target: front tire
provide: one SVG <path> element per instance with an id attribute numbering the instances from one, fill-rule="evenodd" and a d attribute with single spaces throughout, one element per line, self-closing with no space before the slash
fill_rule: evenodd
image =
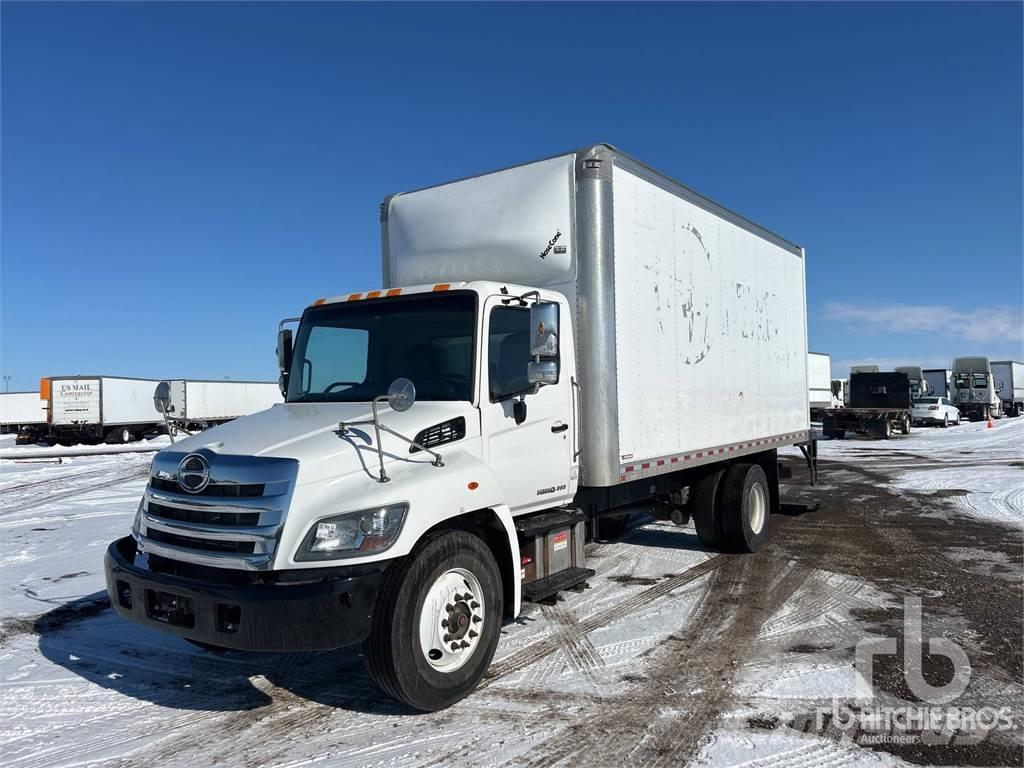
<path id="1" fill-rule="evenodd" d="M 725 474 L 720 512 L 727 545 L 730 550 L 741 552 L 756 552 L 767 539 L 769 524 L 771 497 L 766 476 L 760 464 L 733 464 Z"/>
<path id="2" fill-rule="evenodd" d="M 389 696 L 419 711 L 436 711 L 450 706 L 472 692 L 486 671 L 496 650 L 503 613 L 503 594 L 499 569 L 492 553 L 479 537 L 464 531 L 449 531 L 427 538 L 409 556 L 386 571 L 379 590 L 369 635 L 363 645 L 367 668 L 372 678 Z"/>

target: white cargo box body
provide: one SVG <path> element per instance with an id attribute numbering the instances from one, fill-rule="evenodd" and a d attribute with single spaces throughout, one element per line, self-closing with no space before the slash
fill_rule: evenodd
<path id="1" fill-rule="evenodd" d="M 388 198 L 382 208 L 383 272 L 386 287 L 450 281 L 490 280 L 562 291 L 575 309 L 581 417 L 581 480 L 584 485 L 607 486 L 699 463 L 806 440 L 809 431 L 804 250 L 608 146 L 598 145 L 573 153 Z"/>
<path id="2" fill-rule="evenodd" d="M 1024 364 L 1014 361 L 998 361 L 991 363 L 992 374 L 1000 399 L 1006 402 L 1024 402 Z"/>
<path id="3" fill-rule="evenodd" d="M 175 418 L 193 421 L 218 421 L 229 420 L 261 411 L 283 401 L 278 382 L 195 380 L 174 380 L 169 382 L 171 389 L 171 403 L 174 409 L 170 415 Z"/>
<path id="4" fill-rule="evenodd" d="M 832 382 L 830 356 L 824 353 L 813 353 L 808 353 L 808 394 L 809 408 L 828 408 L 832 406 Z"/>
<path id="5" fill-rule="evenodd" d="M 0 425 L 26 425 L 47 423 L 47 402 L 41 398 L 39 391 L 33 392 L 13 392 L 0 394 Z"/>
<path id="6" fill-rule="evenodd" d="M 75 377 L 50 377 L 51 414 L 50 423 L 54 426 L 117 425 L 150 424 L 158 420 L 153 404 L 153 397 L 158 380 L 103 376 L 79 376 Z"/>

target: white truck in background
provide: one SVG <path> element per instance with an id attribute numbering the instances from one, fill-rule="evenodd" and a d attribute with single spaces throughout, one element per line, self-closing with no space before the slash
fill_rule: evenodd
<path id="1" fill-rule="evenodd" d="M 47 421 L 47 413 L 48 405 L 46 401 L 41 399 L 39 390 L 30 392 L 16 392 L 0 393 L 0 434 L 18 434 L 18 442 L 28 442 L 34 440 L 35 436 L 44 432 Z"/>
<path id="2" fill-rule="evenodd" d="M 811 421 L 820 421 L 822 415 L 825 410 L 835 406 L 833 399 L 830 356 L 826 353 L 820 353 L 808 352 L 808 397 L 810 417 Z"/>
<path id="3" fill-rule="evenodd" d="M 173 379 L 167 380 L 169 401 L 166 415 L 172 426 L 187 431 L 197 431 L 266 409 L 283 401 L 279 382 L 220 380 Z"/>
<path id="4" fill-rule="evenodd" d="M 66 445 L 78 443 L 127 443 L 162 427 L 162 421 L 153 410 L 153 395 L 159 380 L 109 376 L 51 376 L 41 380 L 39 397 L 50 402 L 44 439 Z"/>
<path id="5" fill-rule="evenodd" d="M 998 396 L 1002 404 L 1002 409 L 1005 414 L 1012 417 L 1020 416 L 1024 411 L 1024 364 L 1014 361 L 992 361 L 991 370 Z"/>
<path id="6" fill-rule="evenodd" d="M 907 376 L 910 385 L 911 399 L 915 400 L 926 395 L 930 394 L 922 368 L 918 366 L 904 366 L 894 368 L 894 372 L 903 373 Z"/>
<path id="7" fill-rule="evenodd" d="M 952 374 L 949 369 L 924 369 L 923 373 L 927 391 L 935 396 L 944 397 L 950 397 L 951 393 L 951 380 Z"/>
<path id="8" fill-rule="evenodd" d="M 840 408 L 848 404 L 848 379 L 832 379 L 831 383 L 832 401 L 831 408 Z"/>
<path id="9" fill-rule="evenodd" d="M 392 697 L 418 710 L 440 710 L 470 693 L 489 667 L 503 622 L 518 615 L 522 600 L 545 600 L 593 575 L 584 560 L 584 539 L 622 532 L 630 506 L 642 502 L 677 520 L 689 514 L 704 545 L 734 551 L 756 551 L 764 542 L 779 501 L 778 447 L 800 445 L 813 475 L 815 450 L 808 417 L 805 267 L 803 249 L 605 144 L 385 199 L 382 209 L 383 286 L 316 300 L 303 313 L 296 332 L 282 326 L 277 340 L 285 403 L 212 429 L 158 453 L 130 535 L 111 543 L 106 556 L 106 584 L 115 610 L 128 619 L 211 646 L 268 651 L 333 648 L 362 642 L 369 673 Z"/>
<path id="10" fill-rule="evenodd" d="M 962 415 L 972 421 L 982 421 L 992 418 L 1002 418 L 1002 404 L 995 385 L 989 360 L 985 357 L 959 357 L 952 360 L 952 392 L 951 399 Z"/>

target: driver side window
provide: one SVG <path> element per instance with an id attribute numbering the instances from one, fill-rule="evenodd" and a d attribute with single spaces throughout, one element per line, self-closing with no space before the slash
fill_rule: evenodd
<path id="1" fill-rule="evenodd" d="M 367 330 L 332 326 L 316 326 L 311 331 L 306 350 L 306 360 L 303 365 L 302 374 L 303 391 L 321 393 L 334 383 L 333 391 L 341 391 L 354 384 L 361 384 L 366 380 L 369 336 Z M 316 360 L 315 368 L 309 361 Z"/>
<path id="2" fill-rule="evenodd" d="M 502 306 L 491 310 L 488 340 L 488 382 L 490 398 L 493 403 L 508 398 L 530 389 L 528 378 L 528 364 L 530 360 L 530 312 L 526 308 Z"/>

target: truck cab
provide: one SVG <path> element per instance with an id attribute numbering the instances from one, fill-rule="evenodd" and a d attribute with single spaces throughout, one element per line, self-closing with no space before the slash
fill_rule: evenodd
<path id="1" fill-rule="evenodd" d="M 952 361 L 951 397 L 953 404 L 959 409 L 960 413 L 972 421 L 986 420 L 990 418 L 1002 418 L 1002 405 L 997 392 L 989 360 L 983 357 L 958 357 Z"/>

